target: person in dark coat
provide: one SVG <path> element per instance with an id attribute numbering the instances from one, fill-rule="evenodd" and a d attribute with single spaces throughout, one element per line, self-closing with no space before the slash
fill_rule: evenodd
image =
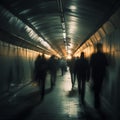
<path id="1" fill-rule="evenodd" d="M 90 61 L 91 71 L 91 75 L 93 83 L 94 99 L 94 105 L 96 109 L 99 109 L 101 104 L 100 99 L 100 95 L 103 82 L 104 79 L 106 75 L 106 69 L 108 65 L 108 61 L 106 56 L 102 49 L 103 45 L 101 43 L 97 43 L 96 47 L 97 49 L 97 51 L 96 52 L 92 54 Z"/>
<path id="2" fill-rule="evenodd" d="M 71 60 L 68 60 L 68 65 L 70 73 L 71 78 L 72 88 L 74 87 L 76 78 L 75 68 L 75 64 L 76 58 L 73 57 Z"/>
<path id="3" fill-rule="evenodd" d="M 41 95 L 41 99 L 45 98 L 44 97 L 45 89 L 45 83 L 47 71 L 47 61 L 44 55 L 44 53 L 41 57 L 39 54 L 35 62 L 35 71 L 36 77 L 35 78 L 38 83 L 40 89 Z"/>
<path id="4" fill-rule="evenodd" d="M 85 52 L 81 52 L 81 54 L 80 58 L 76 60 L 75 67 L 76 72 L 77 76 L 78 84 L 78 90 L 79 94 L 81 97 L 82 104 L 84 104 L 85 93 L 85 89 L 86 81 L 90 80 L 89 79 L 89 63 L 87 59 L 85 58 L 84 53 Z"/>
<path id="5" fill-rule="evenodd" d="M 55 55 L 53 55 L 49 58 L 48 63 L 48 67 L 50 74 L 51 88 L 53 88 L 54 84 L 55 86 L 57 73 L 58 67 L 58 62 L 56 58 L 55 59 Z"/>
<path id="6" fill-rule="evenodd" d="M 66 70 L 67 63 L 65 59 L 62 58 L 60 61 L 60 63 L 61 75 L 63 76 Z"/>

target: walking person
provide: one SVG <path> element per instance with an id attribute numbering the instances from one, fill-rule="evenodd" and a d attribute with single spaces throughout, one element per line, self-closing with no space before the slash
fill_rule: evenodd
<path id="1" fill-rule="evenodd" d="M 71 80 L 72 88 L 72 90 L 75 84 L 76 77 L 75 68 L 75 63 L 76 59 L 74 58 L 70 59 L 72 60 L 68 60 L 68 65 L 70 73 Z"/>
<path id="2" fill-rule="evenodd" d="M 89 63 L 87 59 L 85 57 L 84 52 L 81 52 L 81 54 L 80 58 L 76 60 L 75 67 L 76 72 L 77 76 L 78 84 L 78 91 L 81 98 L 82 105 L 83 104 L 85 103 L 84 98 L 85 100 L 85 91 L 86 81 L 90 80 L 89 79 Z"/>
<path id="3" fill-rule="evenodd" d="M 41 56 L 39 54 L 35 62 L 35 68 L 36 80 L 38 83 L 41 94 L 41 101 L 44 97 L 45 91 L 45 83 L 47 71 L 47 62 L 45 57 L 44 54 Z"/>
<path id="4" fill-rule="evenodd" d="M 58 62 L 56 58 L 55 59 L 55 55 L 53 55 L 49 58 L 48 63 L 48 67 L 50 74 L 51 87 L 52 89 L 54 85 L 55 87 L 57 73 L 58 67 Z"/>
<path id="5" fill-rule="evenodd" d="M 95 50 L 98 50 L 94 53 L 92 55 L 90 60 L 91 74 L 92 79 L 93 83 L 94 99 L 94 107 L 97 109 L 99 109 L 101 105 L 100 95 L 103 82 L 104 79 L 106 75 L 106 69 L 108 65 L 107 57 L 106 56 L 104 52 L 103 54 L 103 45 L 101 43 L 97 43 L 96 47 L 97 49 Z"/>
<path id="6" fill-rule="evenodd" d="M 60 63 L 61 75 L 63 76 L 66 71 L 67 64 L 65 59 L 62 58 L 60 61 Z"/>

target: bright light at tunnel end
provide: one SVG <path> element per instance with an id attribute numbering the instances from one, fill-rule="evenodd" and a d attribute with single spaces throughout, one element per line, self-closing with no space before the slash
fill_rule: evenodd
<path id="1" fill-rule="evenodd" d="M 71 54 L 70 56 L 69 54 L 67 57 L 68 60 L 72 58 Z"/>

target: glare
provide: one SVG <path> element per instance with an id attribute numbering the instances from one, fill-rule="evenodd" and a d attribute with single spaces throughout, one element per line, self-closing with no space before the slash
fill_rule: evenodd
<path id="1" fill-rule="evenodd" d="M 68 74 L 64 76 L 64 80 L 65 80 L 63 85 L 64 91 L 70 91 L 72 87 L 72 85 L 70 79 L 70 74 Z"/>
<path id="2" fill-rule="evenodd" d="M 69 117 L 74 117 L 75 118 L 76 117 L 78 113 L 78 109 L 75 108 L 78 108 L 78 104 L 79 104 L 78 100 L 75 99 L 75 101 L 71 99 L 69 99 L 69 104 L 62 104 L 63 109 L 64 107 L 63 111 L 64 113 L 68 113 Z M 71 79 L 70 74 L 68 71 L 67 74 L 65 74 L 63 79 L 64 81 L 62 85 L 65 92 L 66 93 L 70 93 L 72 88 Z"/>
<path id="3" fill-rule="evenodd" d="M 67 51 L 69 55 L 70 54 L 73 52 L 70 50 Z"/>
<path id="4" fill-rule="evenodd" d="M 63 33 L 63 37 L 66 38 L 66 33 Z"/>
<path id="5" fill-rule="evenodd" d="M 71 84 L 67 82 L 63 85 L 65 85 L 64 88 L 65 91 L 70 91 L 71 89 Z"/>
<path id="6" fill-rule="evenodd" d="M 67 59 L 71 59 L 72 57 L 73 56 L 69 55 L 68 54 Z"/>
<path id="7" fill-rule="evenodd" d="M 65 24 L 66 23 L 62 22 L 62 28 L 65 29 Z"/>
<path id="8" fill-rule="evenodd" d="M 70 22 L 69 27 L 70 28 L 69 31 L 70 33 L 74 33 L 77 29 L 77 27 L 78 27 L 76 22 Z"/>
<path id="9" fill-rule="evenodd" d="M 74 5 L 70 6 L 71 11 L 72 10 L 76 10 L 77 9 L 76 6 L 72 6 Z"/>
<path id="10" fill-rule="evenodd" d="M 27 26 L 25 27 L 26 29 L 26 31 L 30 37 L 38 42 L 39 42 L 44 46 L 49 49 L 51 49 L 51 46 L 39 36 L 29 27 Z"/>

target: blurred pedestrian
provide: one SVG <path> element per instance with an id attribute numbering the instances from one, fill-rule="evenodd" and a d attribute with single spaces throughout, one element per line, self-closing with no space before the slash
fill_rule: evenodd
<path id="1" fill-rule="evenodd" d="M 101 105 L 100 95 L 103 82 L 104 79 L 106 75 L 106 69 L 108 65 L 108 61 L 106 56 L 104 52 L 103 54 L 103 45 L 101 43 L 97 43 L 96 48 L 96 52 L 92 54 L 90 61 L 91 71 L 91 75 L 93 83 L 94 99 L 94 105 L 96 109 L 99 109 Z"/>
<path id="2" fill-rule="evenodd" d="M 75 84 L 76 77 L 75 66 L 75 62 L 76 60 L 74 56 L 72 59 L 68 60 L 68 65 L 70 73 L 71 78 L 72 88 L 72 90 Z"/>
<path id="3" fill-rule="evenodd" d="M 61 60 L 60 58 L 60 63 L 61 75 L 63 76 L 66 71 L 67 67 L 66 69 L 67 65 L 67 63 L 65 59 L 63 57 Z"/>
<path id="4" fill-rule="evenodd" d="M 36 77 L 35 78 L 38 83 L 41 94 L 41 99 L 45 98 L 44 97 L 45 91 L 45 82 L 47 71 L 47 66 L 48 68 L 47 63 L 45 56 L 44 57 L 44 53 L 42 56 L 38 55 L 37 59 L 36 57 L 35 66 L 35 72 L 36 76 L 35 74 Z"/>
<path id="5" fill-rule="evenodd" d="M 50 74 L 51 87 L 52 89 L 55 84 L 56 82 L 56 79 L 58 67 L 59 66 L 58 63 L 57 58 L 56 60 L 55 55 L 53 55 L 49 58 L 48 63 L 48 67 Z"/>
<path id="6" fill-rule="evenodd" d="M 85 91 L 86 81 L 90 80 L 89 79 L 89 63 L 87 59 L 85 57 L 84 52 L 81 52 L 81 54 L 80 58 L 76 60 L 75 67 L 76 72 L 77 76 L 78 84 L 78 91 L 81 98 L 82 105 L 83 103 L 84 105 L 85 100 L 84 102 L 85 95 Z"/>

